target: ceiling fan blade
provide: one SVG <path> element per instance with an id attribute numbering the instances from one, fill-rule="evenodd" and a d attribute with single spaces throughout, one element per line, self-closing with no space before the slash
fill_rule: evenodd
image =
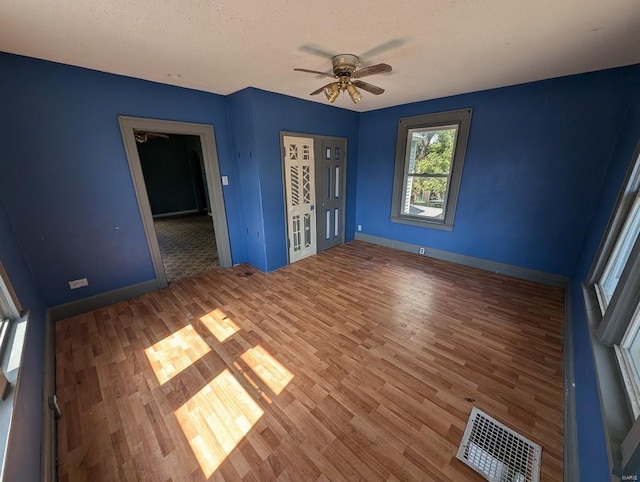
<path id="1" fill-rule="evenodd" d="M 392 71 L 392 67 L 387 64 L 381 63 L 358 70 L 353 73 L 351 77 L 354 78 L 359 78 L 376 74 L 390 72 Z"/>
<path id="2" fill-rule="evenodd" d="M 330 59 L 337 54 L 328 51 L 319 46 L 312 44 L 307 44 L 300 47 L 299 50 L 314 55 L 322 57 L 326 59 Z"/>
<path id="3" fill-rule="evenodd" d="M 330 83 L 310 93 L 311 96 L 316 95 L 320 93 L 326 88 L 332 84 L 333 83 Z"/>
<path id="4" fill-rule="evenodd" d="M 148 137 L 165 138 L 169 138 L 170 136 L 166 134 L 153 132 L 148 131 L 134 130 L 134 134 L 146 135 Z"/>
<path id="5" fill-rule="evenodd" d="M 299 68 L 294 68 L 293 71 L 303 72 L 315 74 L 329 77 L 334 78 L 334 74 L 312 70 Z"/>
<path id="6" fill-rule="evenodd" d="M 353 80 L 352 84 L 362 89 L 375 95 L 379 95 L 385 92 L 385 90 L 381 88 L 363 81 L 359 80 Z"/>
<path id="7" fill-rule="evenodd" d="M 403 39 L 397 38 L 386 42 L 371 49 L 359 55 L 360 59 L 366 59 L 370 57 L 373 57 L 389 50 L 397 48 L 401 46 L 405 43 Z"/>

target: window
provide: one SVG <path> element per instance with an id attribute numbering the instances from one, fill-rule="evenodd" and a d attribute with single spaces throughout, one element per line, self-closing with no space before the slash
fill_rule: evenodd
<path id="1" fill-rule="evenodd" d="M 1 262 L 0 263 L 0 318 L 10 318 L 14 319 L 20 316 L 21 307 L 17 299 L 17 297 L 9 280 L 6 272 Z"/>
<path id="2" fill-rule="evenodd" d="M 585 301 L 592 330 L 592 341 L 606 433 L 611 452 L 609 456 L 618 474 L 634 475 L 640 468 L 640 238 L 640 144 L 635 153 L 610 221 L 585 286 Z"/>
<path id="3" fill-rule="evenodd" d="M 637 419 L 640 415 L 640 306 L 639 304 L 620 344 L 614 346 L 623 379 L 623 381 L 634 418 Z"/>
<path id="4" fill-rule="evenodd" d="M 0 392 L 2 396 L 0 400 L 0 479 L 4 480 L 4 473 L 5 460 L 9 438 L 16 388 L 18 382 L 20 365 L 22 360 L 22 351 L 26 334 L 27 316 L 20 313 L 22 309 L 1 262 L 0 263 Z"/>
<path id="5" fill-rule="evenodd" d="M 395 222 L 452 230 L 471 119 L 471 109 L 458 110 L 403 118 L 399 120 L 391 220 Z"/>
<path id="6" fill-rule="evenodd" d="M 13 320 L 17 320 L 20 316 L 21 308 L 14 291 L 2 264 L 0 262 L 0 360 L 2 360 L 6 347 L 9 342 L 9 325 Z"/>
<path id="7" fill-rule="evenodd" d="M 640 195 L 637 195 L 630 213 L 617 240 L 611 255 L 606 265 L 602 276 L 600 282 L 596 283 L 596 288 L 602 315 L 604 314 L 613 294 L 628 260 L 635 241 L 638 237 L 640 230 Z"/>

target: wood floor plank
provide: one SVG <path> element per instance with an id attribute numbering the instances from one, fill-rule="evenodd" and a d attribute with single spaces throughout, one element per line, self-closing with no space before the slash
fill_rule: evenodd
<path id="1" fill-rule="evenodd" d="M 543 446 L 542 481 L 562 480 L 563 290 L 356 241 L 339 246 L 266 275 L 246 265 L 213 271 L 171 284 L 168 288 L 56 323 L 56 384 L 62 412 L 58 425 L 59 477 L 61 481 L 155 481 L 448 480 L 485 480 L 454 458 L 471 409 L 474 405 Z"/>

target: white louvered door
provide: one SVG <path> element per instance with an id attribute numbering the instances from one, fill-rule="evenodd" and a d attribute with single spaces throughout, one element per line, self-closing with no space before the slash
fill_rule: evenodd
<path id="1" fill-rule="evenodd" d="M 285 188 L 286 194 L 288 235 L 289 245 L 289 263 L 294 262 L 316 253 L 317 248 L 316 241 L 315 181 L 314 176 L 314 152 L 313 139 L 299 137 L 283 136 L 284 152 Z"/>

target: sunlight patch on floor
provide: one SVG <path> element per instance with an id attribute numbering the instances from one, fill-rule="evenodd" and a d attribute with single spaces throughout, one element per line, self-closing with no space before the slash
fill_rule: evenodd
<path id="1" fill-rule="evenodd" d="M 245 390 L 227 368 L 175 412 L 176 417 L 187 439 L 205 477 L 209 478 L 260 418 L 264 412 L 249 394 Z"/>
<path id="2" fill-rule="evenodd" d="M 165 383 L 180 373 L 206 354 L 212 350 L 196 331 L 191 324 L 189 324 L 155 344 L 145 349 L 145 353 L 149 361 L 160 384 Z"/>
<path id="3" fill-rule="evenodd" d="M 260 345 L 257 346 L 249 349 L 241 355 L 242 359 L 251 369 L 269 388 L 274 394 L 278 395 L 295 376 L 276 359 Z"/>
<path id="4" fill-rule="evenodd" d="M 201 317 L 200 320 L 215 337 L 220 342 L 222 342 L 240 330 L 239 326 L 221 310 L 218 308 Z"/>

